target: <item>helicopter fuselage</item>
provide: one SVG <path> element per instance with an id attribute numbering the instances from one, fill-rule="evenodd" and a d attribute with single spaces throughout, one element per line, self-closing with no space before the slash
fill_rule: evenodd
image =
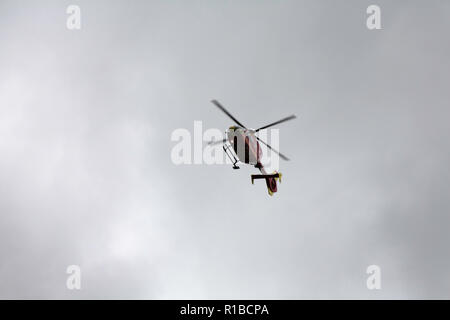
<path id="1" fill-rule="evenodd" d="M 255 136 L 255 132 L 250 129 L 246 129 L 238 127 L 230 127 L 226 132 L 227 140 L 231 145 L 238 159 L 243 163 L 254 165 L 259 165 L 262 157 L 262 153 L 261 148 Z"/>

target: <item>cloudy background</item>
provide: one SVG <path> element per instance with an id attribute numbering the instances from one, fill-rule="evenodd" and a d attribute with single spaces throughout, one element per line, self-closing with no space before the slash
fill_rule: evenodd
<path id="1" fill-rule="evenodd" d="M 253 298 L 261 299 L 340 298 L 450 298 L 449 133 L 450 5 L 448 1 L 228 1 L 80 1 L 0 1 L 0 298 L 136 298 L 140 299 Z M 232 123 L 208 101 L 216 97 L 244 124 L 255 128 L 295 112 L 299 119 L 280 126 L 280 150 L 293 160 L 280 164 L 284 179 L 277 194 L 269 198 L 263 182 L 251 185 L 249 176 L 256 169 L 243 166 L 238 172 L 225 165 L 173 165 L 171 133 L 179 127 L 193 131 L 193 120 L 203 120 L 203 128 L 226 128 Z M 373 263 L 382 267 L 382 290 L 369 291 L 366 287 L 366 268 Z M 366 6 L 375 3 L 381 7 L 382 31 L 366 29 Z M 82 272 L 82 289 L 74 292 L 66 289 L 67 265 L 80 265 Z M 68 31 L 66 8 L 73 3 L 81 7 L 82 30 Z"/>

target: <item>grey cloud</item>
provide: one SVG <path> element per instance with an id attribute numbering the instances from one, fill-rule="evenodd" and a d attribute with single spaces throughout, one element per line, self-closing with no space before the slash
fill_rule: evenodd
<path id="1" fill-rule="evenodd" d="M 449 298 L 448 212 L 449 150 L 448 104 L 449 6 L 446 2 L 381 1 L 383 30 L 369 31 L 365 26 L 365 9 L 372 2 L 292 1 L 151 1 L 81 1 L 82 30 L 69 32 L 65 26 L 66 4 L 59 1 L 22 2 L 2 1 L 0 5 L 0 209 L 0 297 L 5 298 L 439 298 Z M 172 130 L 179 128 L 193 129 L 193 120 L 202 120 L 204 128 L 228 128 L 230 121 L 208 102 L 218 98 L 240 120 L 254 128 L 295 112 L 299 119 L 280 127 L 280 150 L 294 160 L 280 164 L 284 179 L 276 196 L 269 198 L 263 184 L 250 184 L 251 167 L 235 171 L 227 166 L 175 166 L 170 159 Z M 82 291 L 66 290 L 66 266 L 78 263 L 82 269 Z M 372 263 L 382 268 L 382 291 L 367 291 L 365 269 Z"/>

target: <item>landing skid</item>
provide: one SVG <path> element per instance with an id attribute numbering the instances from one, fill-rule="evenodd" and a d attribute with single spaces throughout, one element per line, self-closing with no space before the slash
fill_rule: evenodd
<path id="1" fill-rule="evenodd" d="M 232 150 L 231 146 L 229 144 L 225 143 L 223 146 L 223 149 L 226 155 L 228 156 L 231 161 L 233 166 L 232 168 L 235 169 L 240 169 L 240 167 L 235 164 L 239 161 L 238 160 L 234 155 L 231 150 Z"/>

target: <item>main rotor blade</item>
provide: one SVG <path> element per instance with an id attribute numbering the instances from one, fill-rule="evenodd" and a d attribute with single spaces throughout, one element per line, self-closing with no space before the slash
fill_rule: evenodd
<path id="1" fill-rule="evenodd" d="M 270 124 L 262 127 L 255 130 L 255 132 L 257 132 L 261 130 L 265 129 L 278 124 L 291 120 L 296 118 L 296 116 L 294 115 L 290 115 L 292 116 L 289 116 L 280 120 Z"/>
<path id="2" fill-rule="evenodd" d="M 223 139 L 223 140 L 210 141 L 206 144 L 209 145 L 215 145 L 220 143 L 224 143 L 228 140 L 227 139 Z"/>
<path id="3" fill-rule="evenodd" d="M 246 127 L 230 114 L 217 100 L 212 100 L 211 102 L 217 106 L 220 109 L 227 115 L 237 124 L 241 127 L 243 128 L 247 128 Z"/>
<path id="4" fill-rule="evenodd" d="M 287 161 L 291 160 L 285 156 L 278 151 L 273 148 L 265 142 L 258 137 L 256 137 L 256 139 L 265 145 L 271 150 L 279 155 L 283 160 Z"/>

